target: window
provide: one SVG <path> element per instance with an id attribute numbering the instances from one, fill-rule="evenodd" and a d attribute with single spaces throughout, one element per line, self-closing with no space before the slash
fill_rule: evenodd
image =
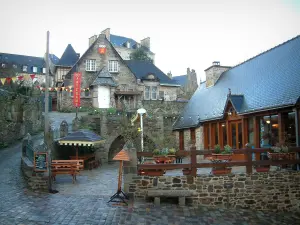
<path id="1" fill-rule="evenodd" d="M 37 67 L 33 67 L 32 69 L 34 73 L 37 73 Z"/>
<path id="2" fill-rule="evenodd" d="M 159 91 L 159 99 L 164 99 L 164 91 Z"/>
<path id="3" fill-rule="evenodd" d="M 110 60 L 109 63 L 109 67 L 108 65 L 109 69 L 109 72 L 119 72 L 119 66 L 118 61 L 114 60 Z"/>
<path id="4" fill-rule="evenodd" d="M 145 100 L 149 100 L 150 98 L 150 86 L 145 86 Z"/>
<path id="5" fill-rule="evenodd" d="M 22 72 L 27 72 L 27 66 L 24 65 L 22 69 L 24 71 Z"/>
<path id="6" fill-rule="evenodd" d="M 43 68 L 43 72 L 45 75 L 46 71 L 46 68 Z"/>
<path id="7" fill-rule="evenodd" d="M 279 142 L 278 123 L 278 115 L 270 115 L 272 116 L 267 116 L 261 117 L 260 124 L 260 147 L 264 148 L 265 147 L 270 147 L 274 146 Z"/>
<path id="8" fill-rule="evenodd" d="M 2 68 L 5 68 L 6 66 L 6 64 L 2 63 Z"/>
<path id="9" fill-rule="evenodd" d="M 151 98 L 152 100 L 156 100 L 157 98 L 157 87 L 152 87 L 152 94 Z"/>
<path id="10" fill-rule="evenodd" d="M 17 65 L 14 64 L 13 67 L 15 70 L 17 67 Z"/>
<path id="11" fill-rule="evenodd" d="M 223 146 L 227 145 L 227 132 L 226 125 L 227 124 L 223 123 L 221 124 L 223 137 L 222 136 L 223 140 Z"/>
<path id="12" fill-rule="evenodd" d="M 96 60 L 94 59 L 89 59 L 91 60 L 86 60 L 86 71 L 96 71 Z"/>

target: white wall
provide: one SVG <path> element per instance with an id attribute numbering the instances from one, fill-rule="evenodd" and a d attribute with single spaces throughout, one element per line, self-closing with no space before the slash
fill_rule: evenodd
<path id="1" fill-rule="evenodd" d="M 105 86 L 98 86 L 98 104 L 99 108 L 109 108 L 110 106 L 110 88 Z"/>

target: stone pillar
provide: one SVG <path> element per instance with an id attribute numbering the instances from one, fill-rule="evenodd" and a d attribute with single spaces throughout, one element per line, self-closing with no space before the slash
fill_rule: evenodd
<path id="1" fill-rule="evenodd" d="M 76 131 L 79 130 L 79 120 L 80 119 L 76 118 L 72 121 L 72 131 Z"/>
<path id="2" fill-rule="evenodd" d="M 31 142 L 31 136 L 28 132 L 27 135 L 23 138 L 22 143 L 22 156 L 26 156 L 26 150 L 27 144 L 30 144 Z"/>
<path id="3" fill-rule="evenodd" d="M 60 125 L 60 138 L 62 138 L 68 135 L 68 122 L 67 124 L 66 120 L 63 120 L 61 124 Z"/>
<path id="4" fill-rule="evenodd" d="M 130 158 L 130 161 L 126 162 L 127 161 L 124 161 L 123 168 L 123 175 L 124 187 L 124 191 L 125 193 L 129 193 L 130 183 L 132 183 L 133 179 L 133 177 L 137 176 L 137 152 L 135 148 L 128 148 L 128 150 L 127 151 Z M 134 196 L 128 196 L 131 198 Z"/>

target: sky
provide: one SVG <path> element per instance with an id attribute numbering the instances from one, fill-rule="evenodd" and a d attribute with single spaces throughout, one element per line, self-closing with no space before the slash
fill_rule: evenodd
<path id="1" fill-rule="evenodd" d="M 66 46 L 70 43 L 78 53 L 83 54 L 88 47 L 88 38 L 96 34 L 100 34 L 103 29 L 110 28 L 112 34 L 129 37 L 137 41 L 147 37 L 151 37 L 151 51 L 155 53 L 155 64 L 165 73 L 171 71 L 173 76 L 186 74 L 187 68 L 195 69 L 199 80 L 205 80 L 205 69 L 212 65 L 212 61 L 219 61 L 222 66 L 234 66 L 256 55 L 290 39 L 300 34 L 300 0 L 187 0 L 181 1 L 177 0 L 153 0 L 149 1 L 135 0 L 112 0 L 108 1 L 98 0 L 87 0 L 83 1 L 73 0 L 14 0 L 6 1 L 2 0 L 0 11 L 1 19 L 0 52 L 36 56 L 43 56 L 46 50 L 46 32 L 50 30 L 50 53 L 56 54 L 60 58 Z"/>

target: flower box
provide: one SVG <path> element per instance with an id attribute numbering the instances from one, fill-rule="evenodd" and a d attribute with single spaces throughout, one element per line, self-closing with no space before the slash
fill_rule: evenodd
<path id="1" fill-rule="evenodd" d="M 185 175 L 190 175 L 191 174 L 191 170 L 187 168 L 185 168 L 182 170 L 184 176 Z"/>
<path id="2" fill-rule="evenodd" d="M 264 167 L 257 167 L 255 168 L 257 172 L 269 172 L 270 168 L 270 166 L 266 166 Z"/>
<path id="3" fill-rule="evenodd" d="M 232 154 L 212 154 L 212 160 L 222 160 L 231 161 L 232 159 Z"/>
<path id="4" fill-rule="evenodd" d="M 267 154 L 269 159 L 274 160 L 292 160 L 296 158 L 296 154 L 294 152 L 290 153 L 274 153 L 268 152 Z"/>
<path id="5" fill-rule="evenodd" d="M 158 170 L 139 170 L 139 175 L 150 176 L 160 176 L 164 175 L 165 171 L 161 169 L 156 169 Z"/>
<path id="6" fill-rule="evenodd" d="M 225 167 L 227 168 L 213 168 L 212 170 L 212 174 L 215 175 L 223 175 L 231 173 L 232 168 Z"/>

